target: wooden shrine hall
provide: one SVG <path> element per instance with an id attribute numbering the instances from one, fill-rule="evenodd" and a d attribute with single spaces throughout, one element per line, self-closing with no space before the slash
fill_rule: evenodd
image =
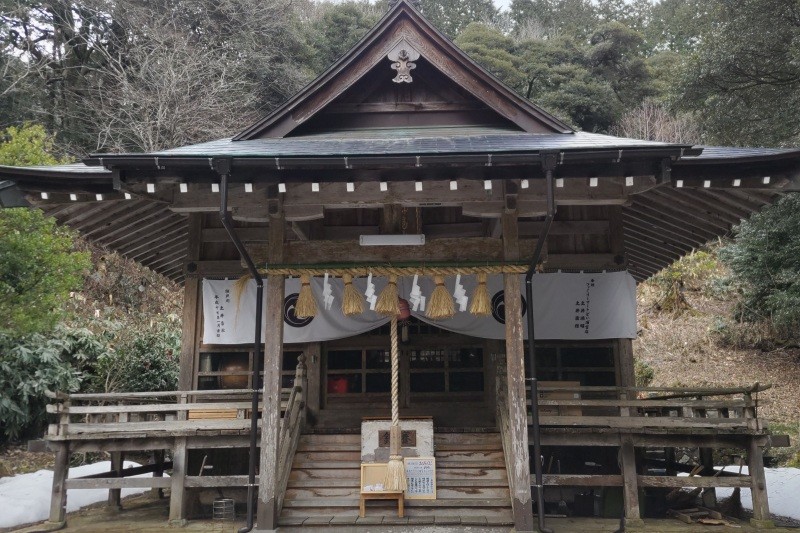
<path id="1" fill-rule="evenodd" d="M 729 233 L 733 225 L 800 186 L 800 150 L 703 147 L 637 140 L 577 131 L 509 89 L 452 44 L 406 0 L 400 0 L 356 46 L 288 102 L 235 137 L 153 153 L 94 154 L 81 164 L 30 168 L 0 167 L 0 179 L 15 183 L 29 203 L 93 240 L 182 284 L 185 292 L 179 390 L 155 393 L 71 394 L 53 390 L 48 440 L 57 457 L 50 516 L 53 528 L 64 524 L 67 493 L 86 488 L 109 488 L 111 502 L 118 505 L 122 488 L 169 489 L 169 520 L 177 524 L 211 516 L 223 502 L 258 530 L 327 527 L 481 526 L 491 530 L 549 530 L 548 515 L 618 518 L 628 529 L 698 504 L 680 500 L 679 488 L 693 488 L 708 513 L 716 513 L 715 487 L 742 487 L 753 492 L 753 527 L 771 527 L 763 458 L 764 447 L 785 444 L 758 415 L 759 383 L 729 387 L 642 388 L 635 385 L 632 339 L 636 337 L 635 287 L 639 283 L 698 246 Z M 67 475 L 70 453 L 110 451 L 112 472 L 74 480 Z M 750 469 L 714 470 L 713 455 L 718 450 L 737 450 Z M 153 451 L 153 464 L 123 470 L 124 454 Z"/>

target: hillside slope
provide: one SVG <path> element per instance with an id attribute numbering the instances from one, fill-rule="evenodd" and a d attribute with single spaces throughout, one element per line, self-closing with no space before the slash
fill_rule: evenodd
<path id="1" fill-rule="evenodd" d="M 637 373 L 642 374 L 652 370 L 652 386 L 746 386 L 754 383 L 769 384 L 773 387 L 759 395 L 760 404 L 759 415 L 769 420 L 776 432 L 791 432 L 795 446 L 800 437 L 797 432 L 800 424 L 800 346 L 774 338 L 767 325 L 738 323 L 732 318 L 738 295 L 726 285 L 727 271 L 717 261 L 713 250 L 691 254 L 638 288 L 638 313 L 639 337 L 634 343 L 634 353 L 638 361 L 647 364 Z"/>

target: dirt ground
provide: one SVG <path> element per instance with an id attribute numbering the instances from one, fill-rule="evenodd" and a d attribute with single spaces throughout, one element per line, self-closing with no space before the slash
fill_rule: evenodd
<path id="1" fill-rule="evenodd" d="M 0 449 L 0 472 L 5 468 L 13 475 L 35 472 L 42 469 L 52 469 L 54 462 L 54 455 L 48 452 L 40 453 L 28 452 L 26 445 L 12 445 Z"/>
<path id="2" fill-rule="evenodd" d="M 192 520 L 183 527 L 177 528 L 168 524 L 168 499 L 154 499 L 147 495 L 124 499 L 122 511 L 110 510 L 102 503 L 68 515 L 67 527 L 61 530 L 68 533 L 105 533 L 110 531 L 124 533 L 144 533 L 176 530 L 191 533 L 232 533 L 244 525 L 244 520 L 228 521 Z M 643 533 L 689 533 L 712 530 L 722 533 L 755 533 L 745 521 L 735 527 L 694 525 L 688 525 L 673 519 L 665 520 L 646 519 L 644 529 L 635 529 Z M 619 527 L 618 520 L 610 519 L 575 518 L 548 518 L 547 525 L 560 533 L 611 533 Z M 490 533 L 487 529 L 478 527 L 466 527 L 452 528 L 410 524 L 401 526 L 387 526 L 373 525 L 357 528 L 358 532 L 367 533 L 398 532 L 412 530 L 418 533 L 444 533 L 449 531 Z M 40 524 L 13 531 L 17 533 L 38 533 L 48 530 Z M 353 532 L 352 525 L 345 529 L 332 526 L 324 526 L 319 530 L 328 533 Z M 776 528 L 769 530 L 778 533 L 788 533 L 797 529 Z M 279 531 L 301 531 L 301 528 L 279 528 Z"/>
<path id="3" fill-rule="evenodd" d="M 634 353 L 654 369 L 653 386 L 742 386 L 757 383 L 773 385 L 771 389 L 760 394 L 759 416 L 785 423 L 797 423 L 800 419 L 800 348 L 779 348 L 769 351 L 754 349 L 738 349 L 726 346 L 714 332 L 718 317 L 730 316 L 731 302 L 710 297 L 701 291 L 686 290 L 683 295 L 690 307 L 680 314 L 656 312 L 654 298 L 640 287 L 639 308 L 639 337 L 634 344 Z"/>

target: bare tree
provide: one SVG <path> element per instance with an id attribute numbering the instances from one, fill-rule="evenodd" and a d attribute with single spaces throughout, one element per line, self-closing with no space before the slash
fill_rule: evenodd
<path id="1" fill-rule="evenodd" d="M 308 54 L 292 0 L 173 0 L 83 0 L 79 3 L 67 0 L 27 1 L 0 12 L 0 27 L 7 28 L 6 50 L 30 67 L 42 88 L 37 109 L 48 128 L 58 133 L 62 142 L 73 145 L 76 153 L 100 150 L 153 150 L 230 135 L 292 95 L 311 75 L 302 65 Z"/>
<path id="2" fill-rule="evenodd" d="M 611 133 L 620 136 L 653 141 L 693 144 L 700 144 L 702 140 L 702 132 L 698 124 L 691 115 L 685 114 L 673 115 L 662 105 L 651 100 L 645 100 L 642 104 L 624 114 L 617 124 L 611 128 Z"/>

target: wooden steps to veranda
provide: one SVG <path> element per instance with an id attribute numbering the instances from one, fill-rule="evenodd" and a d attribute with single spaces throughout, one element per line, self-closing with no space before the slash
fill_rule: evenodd
<path id="1" fill-rule="evenodd" d="M 496 433 L 443 433 L 435 435 L 435 454 L 437 461 L 437 500 L 406 500 L 406 519 L 397 519 L 395 502 L 371 501 L 367 503 L 366 518 L 358 519 L 360 468 L 360 434 L 308 434 L 301 437 L 292 467 L 280 520 L 281 525 L 288 526 L 363 525 L 438 524 L 456 525 L 461 524 L 498 526 L 513 524 L 507 475 L 500 436 Z"/>

